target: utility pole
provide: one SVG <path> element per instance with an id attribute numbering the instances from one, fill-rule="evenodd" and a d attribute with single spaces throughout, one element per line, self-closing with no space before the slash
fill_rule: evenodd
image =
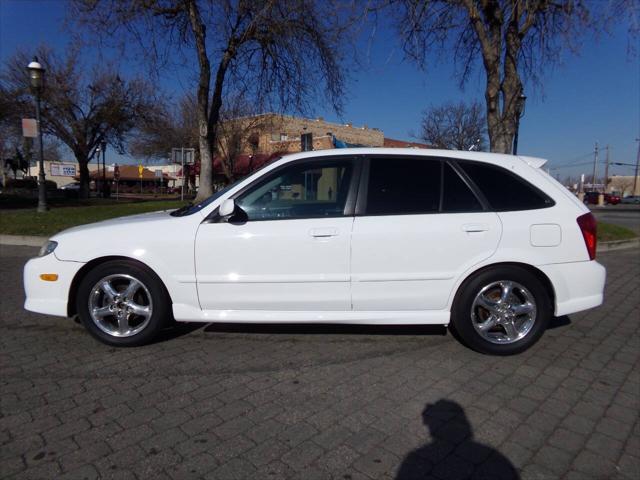
<path id="1" fill-rule="evenodd" d="M 184 147 L 181 147 L 181 159 L 182 175 L 181 196 L 181 202 L 185 201 L 184 200 L 184 187 L 185 179 L 184 158 Z"/>
<path id="2" fill-rule="evenodd" d="M 637 195 L 637 186 L 639 171 L 640 159 L 640 137 L 635 140 L 638 142 L 638 148 L 636 164 L 635 171 L 634 182 L 633 195 Z"/>
<path id="3" fill-rule="evenodd" d="M 608 171 L 609 173 L 609 168 L 610 156 L 609 158 L 610 148 L 608 144 L 606 147 L 606 161 L 605 165 L 604 186 L 604 193 L 606 193 L 607 188 L 609 181 L 609 176 Z"/>
<path id="4" fill-rule="evenodd" d="M 596 172 L 598 160 L 598 144 L 596 141 L 595 145 L 594 156 L 594 160 L 592 176 L 591 182 L 592 186 L 592 192 L 595 188 L 596 178 Z"/>

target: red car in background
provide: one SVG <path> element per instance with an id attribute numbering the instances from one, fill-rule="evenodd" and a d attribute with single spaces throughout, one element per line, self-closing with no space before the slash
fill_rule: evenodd
<path id="1" fill-rule="evenodd" d="M 585 192 L 584 201 L 585 204 L 592 204 L 597 205 L 600 192 Z M 620 203 L 621 199 L 619 196 L 611 194 L 605 193 L 604 196 L 604 204 L 616 205 Z"/>

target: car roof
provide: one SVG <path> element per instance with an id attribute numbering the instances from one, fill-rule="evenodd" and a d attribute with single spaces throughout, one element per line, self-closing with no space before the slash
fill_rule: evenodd
<path id="1" fill-rule="evenodd" d="M 432 149 L 400 148 L 350 148 L 318 150 L 297 153 L 287 154 L 281 159 L 288 161 L 312 157 L 333 156 L 381 155 L 390 156 L 408 156 L 441 157 L 476 161 L 503 166 L 511 166 L 517 163 L 525 163 L 535 168 L 539 168 L 545 164 L 548 160 L 542 158 L 526 156 L 517 156 L 505 154 L 471 151 Z"/>

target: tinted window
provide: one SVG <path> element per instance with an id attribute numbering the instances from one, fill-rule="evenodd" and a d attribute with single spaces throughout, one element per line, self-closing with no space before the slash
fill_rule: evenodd
<path id="1" fill-rule="evenodd" d="M 343 215 L 349 188 L 352 171 L 351 161 L 324 161 L 290 166 L 271 175 L 251 188 L 236 199 L 236 203 L 247 213 L 249 220 L 263 220 L 326 217 L 334 217 Z"/>
<path id="2" fill-rule="evenodd" d="M 481 204 L 473 192 L 464 182 L 455 170 L 449 165 L 445 163 L 443 175 L 443 197 L 442 212 L 467 212 L 482 211 L 483 209 Z"/>
<path id="3" fill-rule="evenodd" d="M 553 201 L 526 181 L 502 168 L 490 165 L 474 163 L 460 162 L 459 164 L 475 183 L 484 195 L 493 209 L 501 211 L 514 210 L 521 210 L 543 208 L 553 205 Z"/>
<path id="4" fill-rule="evenodd" d="M 439 211 L 441 166 L 440 161 L 395 157 L 397 158 L 371 158 L 366 213 L 372 215 L 383 215 L 433 213 Z"/>

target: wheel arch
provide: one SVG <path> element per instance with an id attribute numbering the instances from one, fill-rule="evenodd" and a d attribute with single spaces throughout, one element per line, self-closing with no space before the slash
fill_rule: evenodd
<path id="1" fill-rule="evenodd" d="M 69 290 L 67 304 L 67 315 L 71 317 L 77 314 L 76 303 L 78 287 L 87 274 L 96 267 L 105 263 L 112 261 L 125 261 L 133 263 L 147 270 L 154 275 L 160 282 L 168 298 L 170 303 L 173 303 L 168 289 L 165 283 L 159 275 L 148 265 L 136 259 L 125 256 L 105 256 L 93 259 L 85 264 L 75 275 L 70 285 Z"/>
<path id="2" fill-rule="evenodd" d="M 517 267 L 527 271 L 535 276 L 542 284 L 549 295 L 549 299 L 555 311 L 556 303 L 556 293 L 552 283 L 548 276 L 538 268 L 529 264 L 515 261 L 504 261 L 481 266 L 469 272 L 467 272 L 462 280 L 458 282 L 450 307 L 450 311 L 458 299 L 465 284 L 473 277 L 485 271 L 498 267 Z"/>

